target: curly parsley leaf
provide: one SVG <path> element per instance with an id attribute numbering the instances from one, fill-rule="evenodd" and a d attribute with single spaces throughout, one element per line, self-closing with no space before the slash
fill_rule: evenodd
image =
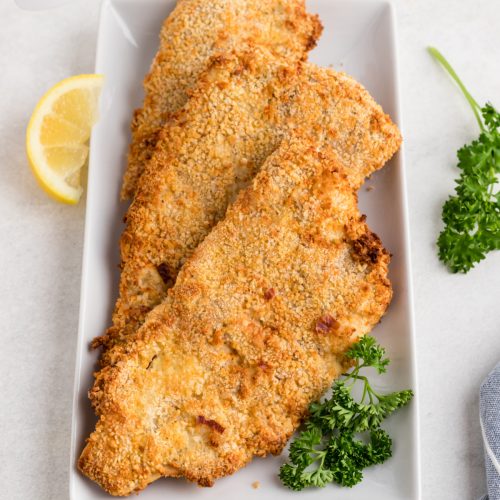
<path id="1" fill-rule="evenodd" d="M 310 416 L 303 431 L 297 436 L 290 446 L 289 457 L 290 462 L 281 467 L 279 477 L 285 485 L 294 490 L 300 490 L 310 486 L 323 487 L 327 484 L 333 482 L 346 487 L 351 487 L 363 480 L 363 470 L 369 466 L 382 463 L 392 455 L 392 440 L 385 430 L 380 427 L 382 421 L 399 408 L 409 403 L 413 396 L 411 389 L 385 394 L 379 394 L 372 388 L 367 377 L 359 373 L 366 367 L 374 368 L 380 373 L 384 373 L 389 362 L 385 355 L 385 349 L 378 345 L 373 337 L 364 336 L 359 342 L 352 346 L 346 354 L 354 363 L 352 371 L 333 384 L 331 397 L 321 402 L 312 403 L 309 408 Z M 362 382 L 362 397 L 357 401 L 352 394 L 352 389 L 357 382 Z"/>
<path id="2" fill-rule="evenodd" d="M 389 359 L 385 357 L 385 349 L 377 344 L 375 338 L 367 336 L 362 340 L 364 341 L 354 344 L 347 353 L 347 357 L 358 361 L 363 360 L 363 362 L 366 366 L 370 366 L 377 369 L 378 373 L 384 373 L 389 362 Z"/>
<path id="3" fill-rule="evenodd" d="M 444 56 L 437 49 L 430 47 L 429 52 L 441 64 L 454 80 L 462 91 L 474 113 L 480 129 L 480 134 L 478 138 L 460 149 L 457 154 L 458 160 L 458 168 L 462 171 L 456 182 L 455 194 L 444 203 L 442 211 L 442 218 L 445 225 L 437 240 L 439 258 L 454 272 L 466 273 L 485 257 L 488 252 L 500 249 L 500 193 L 497 189 L 500 171 L 500 114 L 489 102 L 481 107 L 470 94 Z"/>
<path id="4" fill-rule="evenodd" d="M 374 430 L 370 432 L 371 441 L 368 447 L 368 453 L 372 464 L 380 464 L 392 456 L 392 440 L 388 434 L 385 430 L 379 428 Z"/>
<path id="5" fill-rule="evenodd" d="M 316 446 L 321 445 L 322 433 L 319 428 L 312 428 L 301 433 L 300 437 L 295 440 L 290 447 L 289 454 L 293 463 L 304 468 L 312 464 L 316 459 L 316 453 L 317 455 Z"/>

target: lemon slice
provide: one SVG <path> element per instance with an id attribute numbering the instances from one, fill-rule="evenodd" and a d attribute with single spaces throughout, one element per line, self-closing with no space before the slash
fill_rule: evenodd
<path id="1" fill-rule="evenodd" d="M 26 140 L 27 155 L 34 174 L 47 193 L 59 201 L 75 205 L 79 200 L 83 191 L 81 174 L 88 157 L 90 132 L 98 117 L 98 103 L 104 77 L 100 75 L 91 74 L 71 77 L 63 80 L 50 89 L 39 101 L 32 115 L 27 129 Z"/>

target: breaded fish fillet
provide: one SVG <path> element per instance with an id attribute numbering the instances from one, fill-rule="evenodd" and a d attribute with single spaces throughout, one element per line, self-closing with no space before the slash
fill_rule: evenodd
<path id="1" fill-rule="evenodd" d="M 268 47 L 276 54 L 294 62 L 305 57 L 307 51 L 314 47 L 322 29 L 318 17 L 305 13 L 305 0 L 181 0 L 164 23 L 160 36 L 160 46 L 144 83 L 145 96 L 142 109 L 136 111 L 132 124 L 132 140 L 129 151 L 127 169 L 124 176 L 121 198 L 131 198 L 135 192 L 138 180 L 146 163 L 152 155 L 159 131 L 169 115 L 182 107 L 187 100 L 190 87 L 196 82 L 200 74 L 206 67 L 211 56 L 218 52 L 234 48 L 243 49 L 248 42 Z"/>
<path id="2" fill-rule="evenodd" d="M 399 147 L 401 138 L 397 128 L 361 85 L 345 75 L 307 63 L 289 66 L 265 51 L 255 49 L 247 53 L 218 58 L 203 76 L 187 104 L 163 130 L 155 153 L 141 179 L 136 197 L 126 216 L 127 225 L 121 240 L 122 266 L 118 299 L 113 316 L 113 324 L 105 336 L 96 340 L 95 345 L 101 343 L 108 347 L 125 339 L 138 328 L 149 311 L 163 300 L 184 262 L 224 214 L 235 194 L 251 180 L 267 157 L 276 149 L 283 138 L 294 134 L 296 129 L 304 128 L 335 150 L 348 175 L 354 190 L 362 183 L 364 178 L 383 166 Z M 104 351 L 103 364 L 112 361 Z"/>
<path id="3" fill-rule="evenodd" d="M 249 188 L 242 192 L 225 217 L 207 237 L 181 271 L 166 300 L 152 311 L 134 339 L 125 346 L 115 347 L 115 364 L 99 371 L 91 396 L 100 419 L 79 460 L 79 469 L 113 495 L 125 495 L 140 490 L 160 476 L 181 476 L 206 486 L 246 465 L 253 457 L 279 453 L 304 416 L 310 402 L 321 395 L 346 366 L 345 351 L 356 338 L 370 331 L 381 320 L 391 298 L 391 288 L 387 277 L 389 257 L 375 234 L 371 233 L 357 207 L 357 197 L 340 161 L 329 147 L 320 152 L 317 141 L 299 137 L 283 144 L 268 160 Z"/>

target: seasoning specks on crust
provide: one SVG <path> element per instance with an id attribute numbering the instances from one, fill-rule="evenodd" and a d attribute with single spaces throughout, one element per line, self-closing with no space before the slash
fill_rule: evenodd
<path id="1" fill-rule="evenodd" d="M 370 231 L 358 210 L 356 196 L 342 163 L 332 149 L 321 147 L 315 138 L 297 137 L 283 142 L 275 153 L 270 156 L 250 187 L 243 191 L 222 222 L 217 225 L 184 266 L 166 300 L 152 311 L 132 341 L 113 348 L 114 364 L 98 372 L 91 397 L 99 418 L 95 432 L 91 435 L 78 463 L 81 471 L 113 495 L 126 495 L 140 490 L 160 476 L 183 476 L 206 487 L 218 478 L 233 473 L 256 456 L 279 453 L 304 416 L 311 400 L 317 399 L 346 366 L 345 351 L 357 337 L 370 331 L 380 320 L 389 303 L 392 291 L 387 277 L 389 256 Z M 263 291 L 271 284 L 277 293 L 270 301 L 263 300 Z M 374 258 L 364 259 L 367 246 Z M 318 319 L 325 327 L 317 330 Z"/>
<path id="2" fill-rule="evenodd" d="M 160 46 L 144 83 L 145 96 L 142 108 L 135 111 L 132 123 L 132 140 L 129 151 L 127 168 L 124 177 L 121 195 L 123 199 L 132 198 L 136 190 L 138 181 L 155 148 L 161 129 L 172 114 L 182 108 L 188 99 L 190 89 L 197 81 L 199 76 L 206 68 L 211 57 L 235 48 L 242 51 L 248 43 L 267 47 L 275 54 L 289 61 L 302 60 L 308 51 L 314 47 L 322 29 L 318 17 L 306 13 L 304 0 L 182 0 L 164 22 L 160 36 Z"/>
<path id="3" fill-rule="evenodd" d="M 265 160 L 279 145 L 283 139 L 306 130 L 321 144 L 333 148 L 349 176 L 349 181 L 355 190 L 367 176 L 383 166 L 399 147 L 401 139 L 398 129 L 362 86 L 346 75 L 307 63 L 288 65 L 266 50 L 255 47 L 250 51 L 217 57 L 201 78 L 189 101 L 163 129 L 154 155 L 140 180 L 137 195 L 127 214 L 127 226 L 121 240 L 122 266 L 118 299 L 113 316 L 113 326 L 95 344 L 104 344 L 103 365 L 112 361 L 107 352 L 112 345 L 123 342 L 138 329 L 150 310 L 164 299 L 183 264 L 216 223 L 223 218 L 228 205 L 235 197 L 238 191 L 248 185 Z"/>

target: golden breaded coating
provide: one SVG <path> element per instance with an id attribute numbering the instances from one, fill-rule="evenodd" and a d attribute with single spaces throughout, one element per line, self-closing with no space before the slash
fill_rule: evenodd
<path id="1" fill-rule="evenodd" d="M 96 340 L 94 345 L 103 344 L 107 347 L 124 340 L 142 324 L 147 313 L 164 299 L 167 290 L 173 283 L 182 265 L 212 228 L 224 215 L 228 205 L 240 189 L 248 184 L 270 153 L 276 149 L 283 138 L 304 129 L 335 150 L 349 175 L 350 183 L 355 189 L 374 171 L 382 167 L 398 148 L 401 138 L 397 128 L 361 85 L 345 75 L 307 63 L 289 66 L 267 52 L 256 49 L 250 52 L 218 58 L 203 76 L 188 103 L 163 130 L 155 153 L 141 179 L 136 197 L 126 216 L 127 225 L 121 240 L 122 266 L 118 299 L 113 316 L 113 324 L 105 336 Z M 112 361 L 104 351 L 103 364 Z"/>
<path id="2" fill-rule="evenodd" d="M 379 322 L 391 299 L 391 287 L 387 277 L 389 257 L 375 234 L 371 233 L 357 207 L 357 196 L 332 148 L 319 149 L 317 141 L 299 137 L 285 142 L 271 155 L 249 188 L 242 192 L 223 220 L 211 232 L 182 269 L 166 300 L 152 311 L 132 342 L 115 348 L 115 364 L 100 371 L 90 395 L 100 419 L 79 460 L 79 469 L 113 495 L 125 495 L 138 491 L 161 476 L 181 476 L 205 486 L 245 466 L 254 457 L 279 453 L 306 413 L 309 403 L 319 397 L 346 366 L 345 351 L 357 337 L 367 333 Z"/>
<path id="3" fill-rule="evenodd" d="M 144 83 L 145 96 L 143 107 L 135 112 L 132 124 L 132 139 L 121 193 L 123 199 L 131 198 L 136 191 L 137 181 L 154 150 L 159 131 L 170 114 L 180 109 L 187 101 L 190 87 L 196 82 L 200 74 L 206 67 L 212 55 L 234 48 L 241 50 L 248 43 L 269 47 L 274 53 L 292 61 L 303 59 L 309 49 L 314 47 L 322 29 L 318 18 L 306 13 L 304 0 L 181 0 L 166 20 L 160 33 L 160 46 Z"/>

